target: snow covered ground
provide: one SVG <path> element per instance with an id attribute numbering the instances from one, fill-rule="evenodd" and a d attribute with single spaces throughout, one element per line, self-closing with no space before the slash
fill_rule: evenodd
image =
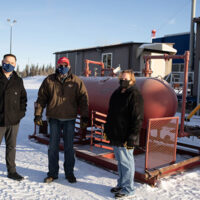
<path id="1" fill-rule="evenodd" d="M 33 120 L 34 108 L 33 103 L 36 99 L 38 89 L 44 77 L 36 76 L 38 77 L 33 77 L 24 79 L 25 86 L 27 90 L 28 98 L 28 106 L 26 116 L 21 122 L 17 142 L 17 152 L 16 159 L 17 171 L 25 177 L 25 181 L 17 182 L 7 178 L 7 172 L 5 162 L 5 144 L 3 141 L 0 147 L 0 199 L 17 200 L 56 200 L 54 199 L 63 200 L 92 200 L 113 199 L 113 195 L 109 192 L 110 188 L 116 185 L 117 175 L 77 159 L 76 158 L 75 170 L 75 174 L 77 177 L 78 182 L 75 184 L 68 183 L 64 176 L 63 163 L 63 152 L 60 153 L 60 170 L 59 179 L 50 184 L 42 183 L 48 169 L 47 146 L 32 142 L 28 139 L 28 135 L 32 134 L 34 127 Z M 135 183 L 135 197 L 132 199 L 141 200 L 195 200 L 200 199 L 200 167 L 193 170 L 185 172 L 181 174 L 165 178 L 160 181 L 157 187 L 151 187 L 147 184 Z"/>

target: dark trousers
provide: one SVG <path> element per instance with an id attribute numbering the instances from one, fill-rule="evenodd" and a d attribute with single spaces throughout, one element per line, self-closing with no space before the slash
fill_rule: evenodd
<path id="1" fill-rule="evenodd" d="M 16 172 L 16 166 L 15 162 L 16 152 L 16 141 L 19 125 L 19 124 L 16 125 L 4 127 L 0 127 L 0 145 L 4 136 L 5 137 L 6 149 L 6 153 L 5 158 L 6 156 L 6 161 L 7 169 L 8 173 L 12 173 Z"/>
<path id="2" fill-rule="evenodd" d="M 61 128 L 63 131 L 64 151 L 64 160 L 65 158 L 64 165 L 65 175 L 68 176 L 72 175 L 73 173 L 75 162 L 73 146 L 74 132 L 75 124 L 75 120 L 63 121 L 62 121 L 55 119 L 51 119 L 49 120 L 50 128 L 50 137 L 48 153 L 48 157 L 49 165 L 48 163 L 49 171 L 47 175 L 56 178 L 58 177 L 59 165 L 59 146 L 60 140 Z"/>

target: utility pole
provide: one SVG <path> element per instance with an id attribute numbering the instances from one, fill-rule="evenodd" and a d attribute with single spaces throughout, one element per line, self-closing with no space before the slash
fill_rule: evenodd
<path id="1" fill-rule="evenodd" d="M 10 19 L 7 19 L 7 21 L 10 25 L 10 55 L 12 52 L 12 28 L 14 24 L 14 23 L 18 22 L 15 20 L 11 21 Z"/>
<path id="2" fill-rule="evenodd" d="M 190 34 L 190 44 L 189 48 L 190 54 L 189 67 L 189 71 L 191 71 L 193 66 L 194 58 L 194 50 L 193 52 L 194 48 L 194 25 L 193 18 L 195 18 L 196 4 L 196 0 L 192 0 L 191 15 L 191 19 Z"/>

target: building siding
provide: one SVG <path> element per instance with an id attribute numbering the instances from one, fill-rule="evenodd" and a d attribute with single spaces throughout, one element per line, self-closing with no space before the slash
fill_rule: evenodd
<path id="1" fill-rule="evenodd" d="M 109 46 L 92 48 L 88 49 L 81 49 L 70 51 L 61 52 L 57 52 L 55 53 L 56 57 L 56 62 L 60 57 L 65 56 L 69 58 L 72 68 L 72 72 L 76 74 L 77 75 L 83 75 L 85 67 L 85 59 L 101 62 L 102 62 L 102 54 L 105 53 L 112 53 L 112 67 L 115 68 L 119 66 L 120 64 L 121 69 L 131 69 L 135 71 L 140 71 L 140 59 L 136 57 L 137 49 L 139 46 L 143 44 L 144 43 L 134 43 L 130 42 L 132 43 L 125 43 L 121 45 L 113 45 Z M 96 65 L 90 64 L 90 67 L 93 75 L 94 72 L 94 67 L 99 67 Z"/>

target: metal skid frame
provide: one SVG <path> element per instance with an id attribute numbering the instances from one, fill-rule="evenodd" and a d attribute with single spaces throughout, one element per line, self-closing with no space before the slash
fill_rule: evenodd
<path id="1" fill-rule="evenodd" d="M 185 150 L 180 143 L 177 143 L 178 129 L 178 117 L 169 117 L 165 118 L 149 119 L 148 127 L 146 131 L 142 130 L 141 134 L 146 134 L 146 146 L 135 149 L 134 153 L 136 166 L 135 179 L 140 182 L 147 183 L 154 186 L 160 178 L 171 175 L 179 173 L 188 169 L 200 166 L 200 147 L 195 148 L 196 152 L 187 150 L 190 148 L 195 149 L 190 145 L 185 145 Z M 85 137 L 81 136 L 82 132 L 77 126 L 79 126 L 79 122 L 77 122 L 75 134 L 74 147 L 75 152 L 77 157 L 103 168 L 113 171 L 117 171 L 117 163 L 114 156 L 113 150 L 109 143 L 104 137 L 104 127 L 106 115 L 100 112 L 92 111 L 91 118 L 91 127 L 90 131 L 85 132 L 84 136 Z M 34 139 L 40 143 L 47 144 L 49 143 L 49 135 L 46 131 L 48 130 L 46 121 L 44 121 L 44 126 L 37 129 L 35 126 L 35 130 L 34 134 L 29 136 L 30 139 Z M 155 160 L 156 159 L 150 155 L 155 150 L 155 146 L 158 153 L 161 148 L 160 155 L 155 157 L 160 163 L 158 165 L 154 164 L 149 165 L 149 163 L 152 163 L 152 158 Z M 172 144 L 170 157 L 166 162 L 160 162 L 160 159 L 168 154 L 167 149 L 162 148 L 167 146 Z M 191 156 L 187 159 L 176 162 L 176 153 L 182 155 L 182 154 Z M 60 142 L 60 150 L 64 150 L 63 144 Z M 169 137 L 173 137 L 173 140 L 169 140 Z M 157 131 L 157 135 L 155 137 L 155 130 Z M 153 124 L 156 122 L 157 123 L 157 127 Z M 167 120 L 168 125 L 165 124 Z"/>

